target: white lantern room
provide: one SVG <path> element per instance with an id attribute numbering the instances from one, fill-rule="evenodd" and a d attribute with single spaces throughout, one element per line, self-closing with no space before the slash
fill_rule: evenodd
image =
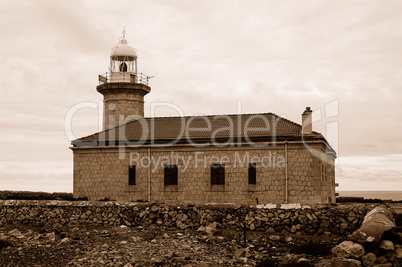
<path id="1" fill-rule="evenodd" d="M 118 44 L 114 46 L 111 50 L 110 61 L 110 72 L 111 70 L 110 78 L 110 82 L 114 83 L 117 82 L 131 82 L 138 83 L 137 70 L 137 56 L 136 49 L 129 45 L 126 40 L 124 34 Z"/>

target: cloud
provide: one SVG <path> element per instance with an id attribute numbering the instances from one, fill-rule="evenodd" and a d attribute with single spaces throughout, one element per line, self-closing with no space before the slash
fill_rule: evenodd
<path id="1" fill-rule="evenodd" d="M 402 154 L 389 154 L 391 155 L 373 156 L 340 157 L 338 166 L 336 168 L 336 179 L 340 184 L 340 190 L 384 190 L 384 188 L 395 191 L 402 190 L 402 167 L 400 163 L 402 160 Z"/>
<path id="2" fill-rule="evenodd" d="M 4 161 L 0 162 L 0 178 L 1 182 L 0 186 L 0 190 L 18 190 L 35 191 L 58 192 L 72 192 L 72 164 L 64 160 L 54 161 L 20 161 Z"/>

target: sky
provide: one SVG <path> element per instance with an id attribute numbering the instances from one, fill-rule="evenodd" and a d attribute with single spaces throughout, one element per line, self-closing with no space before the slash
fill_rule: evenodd
<path id="1" fill-rule="evenodd" d="M 145 98 L 145 115 L 166 116 L 177 115 L 176 110 L 160 107 L 151 111 L 151 103 L 170 103 L 179 107 L 185 115 L 208 114 L 260 113 L 273 112 L 301 124 L 301 114 L 308 105 L 314 110 L 313 130 L 323 133 L 337 151 L 336 180 L 340 185 L 336 190 L 402 190 L 402 104 L 402 1 L 398 0 L 349 0 L 323 1 L 319 0 L 291 1 L 284 0 L 178 1 L 114 1 L 0 0 L 0 110 L 0 190 L 21 190 L 59 192 L 72 192 L 73 174 L 71 140 L 99 131 L 99 115 L 102 97 L 96 90 L 98 75 L 107 72 L 110 50 L 117 43 L 125 26 L 127 41 L 138 50 L 138 71 L 153 77 L 150 81 L 151 91 Z M 66 134 L 65 119 L 67 112 L 76 109 L 69 127 L 72 131 Z"/>

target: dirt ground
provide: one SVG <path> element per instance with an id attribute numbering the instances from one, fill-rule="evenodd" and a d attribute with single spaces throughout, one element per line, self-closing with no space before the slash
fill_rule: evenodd
<path id="1" fill-rule="evenodd" d="M 59 229 L 57 230 L 27 225 L 12 226 L 0 227 L 0 266 L 145 266 L 268 266 L 310 266 L 324 258 L 330 258 L 330 250 L 335 244 L 339 243 L 341 238 L 336 236 L 310 236 L 246 231 L 246 245 L 244 241 L 244 232 L 219 229 L 213 235 L 194 230 L 164 229 L 148 229 L 144 230 L 139 227 L 105 227 L 81 226 Z"/>

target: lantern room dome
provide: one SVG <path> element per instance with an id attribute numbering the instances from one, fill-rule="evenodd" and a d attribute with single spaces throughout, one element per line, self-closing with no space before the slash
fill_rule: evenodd
<path id="1" fill-rule="evenodd" d="M 123 36 L 120 40 L 120 42 L 111 49 L 111 53 L 110 57 L 112 60 L 121 61 L 133 61 L 137 58 L 137 54 L 135 48 L 127 44 L 127 40 Z"/>

